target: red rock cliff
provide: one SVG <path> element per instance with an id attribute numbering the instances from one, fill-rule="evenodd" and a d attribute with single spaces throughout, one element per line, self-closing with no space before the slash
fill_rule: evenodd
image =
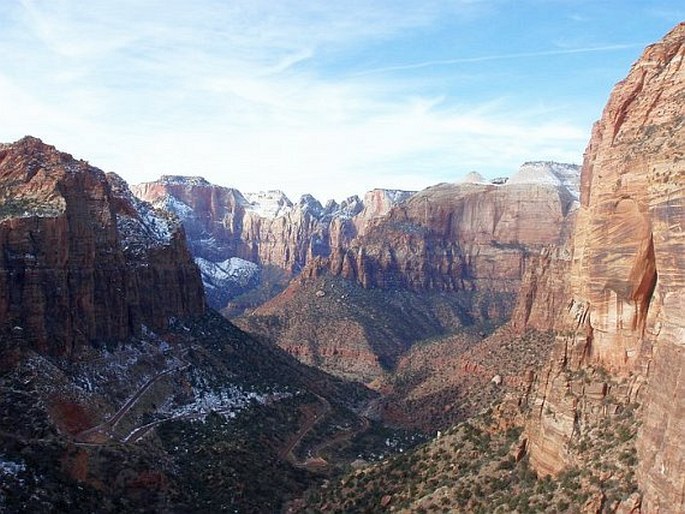
<path id="1" fill-rule="evenodd" d="M 485 183 L 442 184 L 426 189 L 390 211 L 388 215 L 372 224 L 349 247 L 335 250 L 328 265 L 331 272 L 359 281 L 364 287 L 405 288 L 416 290 L 465 291 L 493 291 L 510 295 L 508 310 L 524 273 L 528 256 L 539 253 L 546 245 L 558 245 L 564 238 L 568 216 L 576 204 L 572 191 L 561 184 L 549 183 L 539 180 L 549 171 L 537 169 L 535 180 L 514 180 L 504 186 Z M 529 169 L 524 166 L 518 177 Z"/>
<path id="2" fill-rule="evenodd" d="M 140 331 L 142 323 L 154 328 L 164 328 L 170 316 L 183 316 L 203 313 L 204 299 L 199 274 L 187 250 L 182 229 L 177 223 L 157 213 L 148 205 L 134 199 L 121 179 L 113 175 L 108 177 L 101 171 L 30 136 L 13 144 L 0 146 L 0 307 L 0 328 L 23 331 L 39 351 L 60 355 L 70 353 L 84 343 L 122 340 Z"/>
<path id="3" fill-rule="evenodd" d="M 572 244 L 573 258 L 570 267 L 568 308 L 561 323 L 571 335 L 560 336 L 528 429 L 532 464 L 542 473 L 555 473 L 574 461 L 569 446 L 582 416 L 583 398 L 569 394 L 568 372 L 593 367 L 608 370 L 612 378 L 627 383 L 627 397 L 643 402 L 642 423 L 637 442 L 639 460 L 638 479 L 644 495 L 642 512 L 681 512 L 685 510 L 685 379 L 682 373 L 685 363 L 685 70 L 685 24 L 680 24 L 660 42 L 647 48 L 624 81 L 617 84 L 599 122 L 595 126 L 586 152 L 581 181 L 581 203 Z"/>

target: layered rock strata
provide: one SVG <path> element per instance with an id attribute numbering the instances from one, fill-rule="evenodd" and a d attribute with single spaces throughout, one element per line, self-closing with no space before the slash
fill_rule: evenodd
<path id="1" fill-rule="evenodd" d="M 319 272 L 325 271 L 356 281 L 368 288 L 450 291 L 487 291 L 507 295 L 507 311 L 511 309 L 530 255 L 537 254 L 548 245 L 560 245 L 567 237 L 569 215 L 576 209 L 578 167 L 548 163 L 526 163 L 512 179 L 502 185 L 470 180 L 460 184 L 441 184 L 424 190 L 394 208 L 381 220 L 371 225 L 347 247 L 335 249 L 329 260 L 319 265 Z M 571 177 L 575 171 L 576 184 L 558 179 L 560 168 Z M 504 318 L 507 312 L 492 313 Z"/>
<path id="2" fill-rule="evenodd" d="M 348 243 L 332 249 L 331 256 L 313 259 L 282 294 L 238 321 L 248 331 L 261 334 L 302 361 L 338 375 L 370 383 L 394 369 L 400 357 L 417 341 L 442 336 L 475 324 L 502 324 L 511 313 L 522 278 L 528 272 L 530 259 L 537 261 L 548 246 L 568 242 L 569 224 L 577 207 L 579 166 L 537 162 L 524 164 L 511 180 L 496 185 L 475 176 L 460 184 L 441 184 L 418 193 L 393 207 L 386 213 L 369 218 L 360 234 Z M 542 316 L 543 310 L 531 306 L 533 317 Z"/>
<path id="3" fill-rule="evenodd" d="M 685 381 L 681 373 L 685 363 L 685 122 L 685 24 L 680 24 L 659 43 L 648 47 L 625 79 L 616 86 L 599 122 L 595 126 L 586 152 L 581 181 L 581 204 L 572 243 L 574 253 L 570 267 L 568 307 L 559 324 L 566 330 L 558 339 L 554 357 L 543 378 L 528 429 L 531 462 L 540 473 L 556 473 L 574 462 L 573 442 L 582 435 L 587 416 L 612 414 L 600 402 L 612 382 L 622 388 L 626 404 L 638 400 L 642 405 L 642 425 L 637 438 L 639 484 L 644 494 L 642 512 L 679 512 L 685 510 Z M 585 387 L 576 378 L 582 374 L 587 378 Z"/>
<path id="4" fill-rule="evenodd" d="M 0 146 L 0 291 L 0 326 L 2 330 L 20 332 L 40 351 L 59 355 L 68 354 L 81 345 L 123 340 L 140 331 L 143 324 L 153 328 L 165 328 L 170 317 L 200 314 L 204 311 L 204 298 L 198 271 L 187 249 L 183 229 L 178 223 L 132 196 L 124 182 L 31 137 L 27 137 L 15 143 Z"/>
<path id="5" fill-rule="evenodd" d="M 203 270 L 220 267 L 230 258 L 239 258 L 261 266 L 275 266 L 294 276 L 315 258 L 328 257 L 333 249 L 345 247 L 360 233 L 389 211 L 391 207 L 411 196 L 411 192 L 378 189 L 366 194 L 363 201 L 354 195 L 340 203 L 331 200 L 324 206 L 310 195 L 304 195 L 295 205 L 280 191 L 243 194 L 237 190 L 211 184 L 200 177 L 163 176 L 160 180 L 133 186 L 133 191 L 138 197 L 174 214 L 181 220 L 185 228 L 190 249 Z M 229 300 L 245 288 L 227 286 L 224 273 L 202 273 L 206 289 L 210 292 L 209 301 L 215 308 L 223 308 Z"/>

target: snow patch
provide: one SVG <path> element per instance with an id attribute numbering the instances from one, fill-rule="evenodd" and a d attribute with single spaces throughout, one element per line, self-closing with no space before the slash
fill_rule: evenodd
<path id="1" fill-rule="evenodd" d="M 112 190 L 113 195 L 132 207 L 131 209 L 120 208 L 116 214 L 117 226 L 119 232 L 121 245 L 124 251 L 137 255 L 145 254 L 149 248 L 169 245 L 174 234 L 179 228 L 178 222 L 168 213 L 160 209 L 153 207 L 150 203 L 142 201 L 133 195 L 125 181 L 115 174 L 109 173 L 107 178 Z"/>
<path id="2" fill-rule="evenodd" d="M 255 193 L 247 193 L 242 196 L 249 202 L 245 207 L 247 211 L 252 212 L 263 218 L 274 218 L 282 216 L 290 212 L 293 207 L 292 203 L 282 191 L 279 190 L 263 191 Z"/>
<path id="3" fill-rule="evenodd" d="M 364 208 L 364 204 L 356 194 L 344 200 L 339 204 L 334 200 L 329 200 L 323 212 L 324 215 L 334 218 L 346 219 L 350 219 L 359 214 Z"/>
<path id="4" fill-rule="evenodd" d="M 159 412 L 173 418 L 184 417 L 192 415 L 202 418 L 211 412 L 215 412 L 232 419 L 241 411 L 249 407 L 254 403 L 265 404 L 270 396 L 250 391 L 246 391 L 237 385 L 229 385 L 220 389 L 210 390 L 196 387 L 192 388 L 193 399 L 189 402 L 175 407 L 171 401 L 164 404 Z M 281 393 L 281 397 L 287 393 Z"/>
<path id="5" fill-rule="evenodd" d="M 250 261 L 235 257 L 216 263 L 200 257 L 196 257 L 195 261 L 201 272 L 203 283 L 205 283 L 205 287 L 212 287 L 223 288 L 229 285 L 244 287 L 248 286 L 258 278 L 260 273 L 260 267 L 256 264 Z"/>
<path id="6" fill-rule="evenodd" d="M 526 184 L 547 185 L 559 188 L 563 186 L 574 198 L 578 199 L 580 194 L 580 171 L 581 167 L 577 165 L 544 161 L 524 163 L 514 175 L 509 180 L 506 185 Z"/>
<path id="7" fill-rule="evenodd" d="M 155 202 L 155 207 L 168 211 L 176 215 L 176 216 L 180 221 L 184 221 L 192 217 L 194 211 L 190 206 L 173 196 L 167 193 L 164 198 L 157 202 Z"/>
<path id="8" fill-rule="evenodd" d="M 300 199 L 298 203 L 298 208 L 303 212 L 307 212 L 316 218 L 320 218 L 324 214 L 324 209 L 319 201 L 310 194 L 304 194 Z"/>
<path id="9" fill-rule="evenodd" d="M 20 473 L 26 471 L 26 466 L 24 462 L 10 460 L 0 455 L 0 476 L 7 476 L 16 477 Z"/>
<path id="10" fill-rule="evenodd" d="M 200 176 L 167 175 L 161 175 L 159 182 L 166 185 L 198 186 L 204 187 L 205 186 L 212 186 L 207 180 Z"/>
<path id="11" fill-rule="evenodd" d="M 386 195 L 389 199 L 393 205 L 396 205 L 403 202 L 407 200 L 416 193 L 415 191 L 397 190 L 393 190 L 387 189 L 384 190 Z"/>

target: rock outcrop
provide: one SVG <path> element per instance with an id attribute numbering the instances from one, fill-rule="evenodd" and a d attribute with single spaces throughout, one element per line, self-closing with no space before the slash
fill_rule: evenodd
<path id="1" fill-rule="evenodd" d="M 537 259 L 548 245 L 557 245 L 568 240 L 568 223 L 576 209 L 580 167 L 553 163 L 526 163 L 515 177 L 526 174 L 508 185 L 496 185 L 480 179 L 460 184 L 441 184 L 416 194 L 380 215 L 390 204 L 384 197 L 387 193 L 373 192 L 365 198 L 365 208 L 354 220 L 367 216 L 365 229 L 349 243 L 332 249 L 331 257 L 313 259 L 283 293 L 238 321 L 248 331 L 261 334 L 302 361 L 338 375 L 369 383 L 393 371 L 401 356 L 417 341 L 441 336 L 477 323 L 502 324 L 511 313 L 522 278 L 527 271 L 529 259 Z M 536 309 L 533 316 L 540 316 L 543 309 Z M 575 172 L 575 184 L 567 177 Z M 564 170 L 563 181 L 555 177 Z M 341 328 L 339 320 L 344 320 L 346 328 Z M 373 204 L 383 207 L 374 211 Z"/>
<path id="2" fill-rule="evenodd" d="M 410 192 L 377 189 L 366 194 L 363 202 L 356 195 L 340 203 L 331 200 L 324 206 L 310 195 L 304 195 L 295 205 L 280 191 L 243 194 L 234 189 L 214 185 L 199 177 L 163 176 L 159 181 L 134 185 L 133 190 L 138 197 L 175 214 L 183 222 L 191 251 L 203 270 L 222 265 L 227 259 L 238 258 L 254 263 L 261 267 L 276 266 L 291 275 L 299 273 L 309 262 L 319 257 L 328 257 L 333 249 L 344 247 L 369 225 L 387 213 L 391 207 L 411 196 Z M 240 287 L 233 287 L 224 280 L 212 280 L 218 274 L 202 273 L 210 305 L 222 309 L 235 294 L 245 291 Z"/>
<path id="3" fill-rule="evenodd" d="M 569 214 L 577 207 L 578 166 L 549 163 L 526 163 L 513 178 L 501 186 L 473 179 L 459 184 L 441 184 L 422 191 L 391 210 L 383 219 L 371 225 L 347 247 L 334 249 L 330 259 L 319 266 L 319 272 L 326 271 L 357 281 L 365 287 L 396 288 L 419 291 L 424 290 L 474 292 L 490 291 L 503 296 L 486 309 L 493 309 L 492 316 L 503 318 L 509 313 L 526 267 L 527 256 L 539 253 L 546 245 L 559 245 L 567 238 Z M 565 170 L 564 180 L 557 178 L 558 169 Z M 575 169 L 576 185 L 571 179 Z"/>
<path id="4" fill-rule="evenodd" d="M 157 329 L 166 327 L 169 317 L 201 314 L 204 310 L 204 297 L 198 271 L 187 249 L 182 227 L 165 214 L 134 198 L 123 181 L 115 175 L 109 175 L 30 136 L 17 142 L 0 146 L 0 291 L 0 326 L 3 331 L 18 331 L 41 352 L 64 356 L 84 344 L 120 341 L 139 332 L 143 324 Z"/>
<path id="5" fill-rule="evenodd" d="M 637 437 L 639 484 L 643 492 L 642 512 L 679 512 L 685 510 L 685 381 L 682 375 L 685 359 L 685 170 L 685 23 L 679 25 L 659 43 L 648 47 L 625 79 L 616 86 L 599 122 L 595 125 L 585 157 L 581 181 L 581 202 L 572 243 L 573 257 L 570 266 L 568 307 L 560 323 L 566 332 L 559 336 L 552 363 L 545 374 L 528 428 L 531 463 L 542 473 L 556 473 L 574 462 L 573 441 L 581 435 L 586 416 L 607 414 L 587 391 L 607 388 L 607 377 L 623 389 L 626 402 L 640 401 L 642 425 Z M 576 388 L 575 375 L 596 376 L 599 370 L 603 378 L 590 380 L 585 388 Z"/>

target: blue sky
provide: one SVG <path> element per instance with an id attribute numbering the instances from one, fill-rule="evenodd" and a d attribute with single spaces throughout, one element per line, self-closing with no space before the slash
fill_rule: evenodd
<path id="1" fill-rule="evenodd" d="M 525 160 L 554 160 L 580 163 L 593 123 L 599 116 L 613 84 L 624 77 L 645 46 L 656 41 L 685 17 L 682 1 L 580 0 L 366 0 L 331 1 L 131 0 L 3 0 L 0 5 L 0 141 L 10 142 L 30 133 L 133 183 L 157 178 L 162 173 L 203 175 L 210 181 L 247 191 L 281 189 L 294 199 L 307 191 L 322 199 L 344 197 L 376 187 L 419 189 L 438 182 L 455 181 L 473 169 L 491 177 L 510 174 Z"/>

